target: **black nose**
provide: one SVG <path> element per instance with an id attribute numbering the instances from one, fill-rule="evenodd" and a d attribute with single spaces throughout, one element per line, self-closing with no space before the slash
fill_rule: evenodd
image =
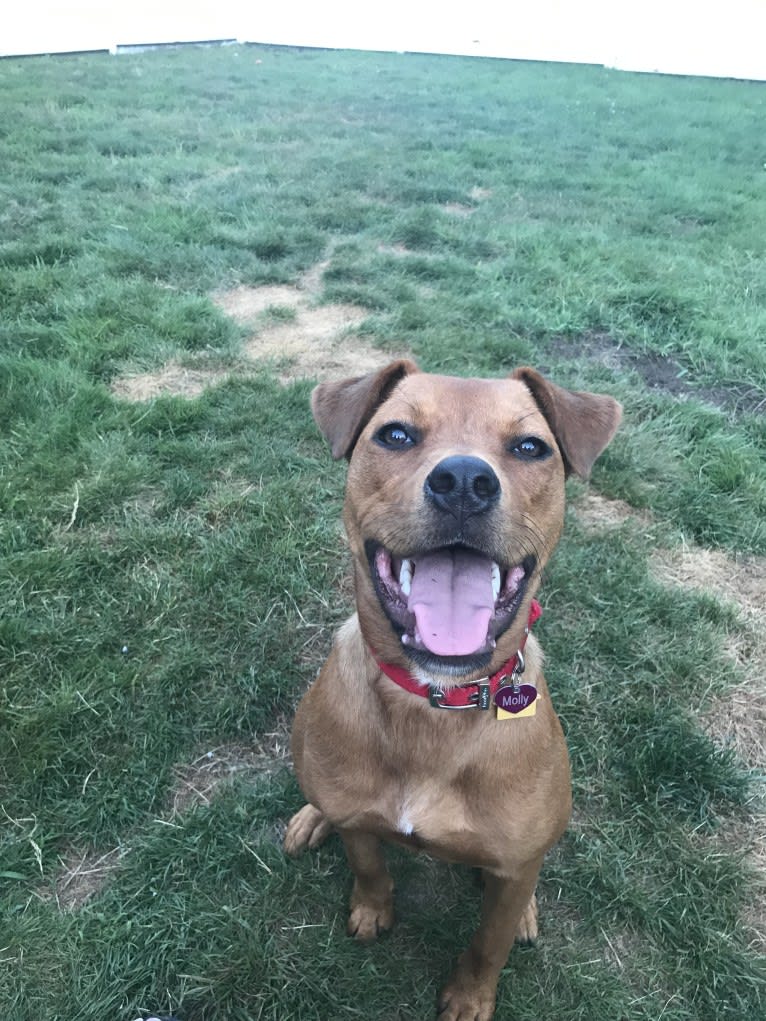
<path id="1" fill-rule="evenodd" d="M 452 456 L 440 461 L 429 474 L 424 485 L 426 497 L 441 510 L 448 512 L 460 520 L 488 511 L 498 500 L 500 493 L 500 483 L 494 471 L 489 464 L 479 458 L 467 456 Z"/>

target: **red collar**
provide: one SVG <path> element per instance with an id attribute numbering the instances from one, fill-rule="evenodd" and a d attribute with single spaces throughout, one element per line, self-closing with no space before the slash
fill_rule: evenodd
<path id="1" fill-rule="evenodd" d="M 543 613 L 538 601 L 532 600 L 527 625 L 519 650 L 493 674 L 472 683 L 442 690 L 436 686 L 418 681 L 404 668 L 378 660 L 378 664 L 383 673 L 398 685 L 410 693 L 429 699 L 432 706 L 450 709 L 477 708 L 489 709 L 492 698 L 504 679 L 520 674 L 523 669 L 523 651 L 530 629 Z"/>

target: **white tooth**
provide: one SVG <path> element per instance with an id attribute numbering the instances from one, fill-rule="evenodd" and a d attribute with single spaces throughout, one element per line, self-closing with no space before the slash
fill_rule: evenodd
<path id="1" fill-rule="evenodd" d="M 496 600 L 499 594 L 501 586 L 501 574 L 499 566 L 497 563 L 493 562 L 491 576 L 492 583 L 493 597 Z"/>
<path id="2" fill-rule="evenodd" d="M 399 584 L 402 591 L 405 596 L 409 596 L 411 590 L 412 572 L 412 561 L 408 559 L 403 559 L 399 579 Z"/>
<path id="3" fill-rule="evenodd" d="M 508 571 L 508 573 L 505 585 L 505 592 L 511 595 L 515 594 L 518 590 L 520 584 L 525 576 L 525 570 L 520 566 Z"/>

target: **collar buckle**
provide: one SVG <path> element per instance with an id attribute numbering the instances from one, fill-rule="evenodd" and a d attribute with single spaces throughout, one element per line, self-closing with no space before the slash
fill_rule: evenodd
<path id="1" fill-rule="evenodd" d="M 475 686 L 477 690 L 468 696 L 466 704 L 460 705 L 452 705 L 445 701 L 447 693 L 436 685 L 430 685 L 428 692 L 429 703 L 432 707 L 449 710 L 461 710 L 472 709 L 489 710 L 491 703 L 489 678 L 485 677 L 472 683 L 471 687 Z"/>

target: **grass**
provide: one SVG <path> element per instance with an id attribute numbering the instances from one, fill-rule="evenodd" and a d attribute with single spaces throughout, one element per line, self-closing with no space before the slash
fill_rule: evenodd
<path id="1" fill-rule="evenodd" d="M 650 555 L 686 542 L 725 550 L 735 560 L 766 553 L 766 275 L 762 154 L 752 144 L 764 115 L 759 84 L 633 75 L 596 68 L 448 58 L 236 48 L 1 61 L 0 216 L 0 720 L 4 751 L 0 764 L 0 1011 L 15 1021 L 91 1021 L 173 1010 L 183 1021 L 424 1017 L 475 921 L 479 897 L 468 874 L 396 853 L 399 921 L 395 934 L 366 951 L 343 938 L 348 876 L 337 842 L 296 863 L 283 859 L 278 831 L 301 797 L 284 764 L 246 770 L 179 815 L 169 812 L 178 767 L 215 748 L 259 740 L 290 713 L 349 607 L 337 530 L 343 480 L 309 419 L 310 381 L 281 386 L 267 366 L 241 373 L 244 332 L 210 300 L 215 289 L 292 282 L 325 258 L 322 300 L 352 302 L 369 309 L 363 340 L 384 350 L 409 348 L 429 370 L 497 374 L 531 361 L 566 385 L 606 390 L 625 402 L 626 424 L 595 470 L 592 488 L 645 516 L 595 531 L 579 514 L 585 487 L 572 485 L 573 512 L 542 594 L 548 673 L 573 756 L 575 823 L 548 861 L 541 886 L 543 939 L 537 951 L 514 953 L 500 987 L 499 1019 L 731 1021 L 762 1016 L 763 971 L 746 918 L 762 884 L 729 833 L 744 831 L 759 790 L 757 776 L 699 722 L 748 672 L 726 657 L 727 641 L 750 625 L 715 593 L 666 588 L 649 571 Z M 141 405 L 114 397 L 110 382 L 169 362 L 232 368 L 233 376 L 193 400 L 170 395 Z M 66 908 L 62 882 L 73 861 L 117 850 L 120 858 L 78 907 Z M 294 312 L 275 305 L 269 318 L 288 323 Z"/>

